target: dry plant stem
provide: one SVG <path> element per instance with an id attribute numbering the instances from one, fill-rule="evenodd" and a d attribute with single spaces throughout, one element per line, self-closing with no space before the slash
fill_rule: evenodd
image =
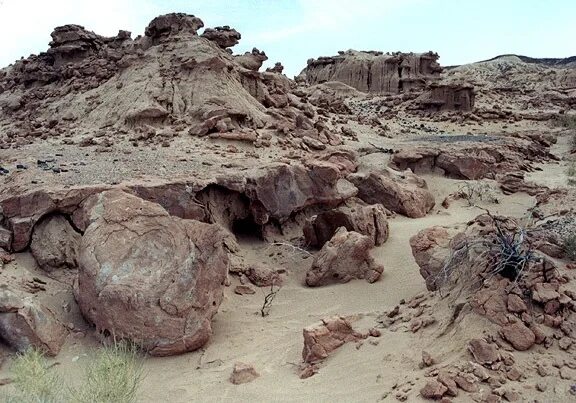
<path id="1" fill-rule="evenodd" d="M 280 289 L 280 287 L 275 288 L 274 284 L 272 284 L 270 288 L 270 292 L 265 296 L 264 301 L 262 307 L 260 311 L 262 317 L 264 317 L 268 316 L 272 305 L 273 301 L 275 298 Z"/>

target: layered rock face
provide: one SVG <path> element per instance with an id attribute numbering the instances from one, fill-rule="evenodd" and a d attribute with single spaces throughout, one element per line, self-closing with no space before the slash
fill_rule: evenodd
<path id="1" fill-rule="evenodd" d="M 228 267 L 228 257 L 224 246 L 225 232 L 217 225 L 172 217 L 160 206 L 120 191 L 109 191 L 98 195 L 90 217 L 99 216 L 88 227 L 82 239 L 79 249 L 79 275 L 75 295 L 84 316 L 101 331 L 107 331 L 117 337 L 130 339 L 153 355 L 170 355 L 198 349 L 207 342 L 212 332 L 211 321 L 223 298 L 223 289 Z"/>
<path id="2" fill-rule="evenodd" d="M 300 76 L 310 84 L 318 84 L 329 81 L 337 81 L 342 82 L 360 91 L 374 93 L 397 93 L 406 92 L 412 89 L 423 89 L 427 83 L 438 79 L 442 70 L 437 61 L 439 56 L 435 53 L 430 52 L 421 54 L 405 53 L 384 54 L 383 52 L 361 52 L 350 50 L 333 57 L 323 57 L 308 60 L 308 64 Z"/>

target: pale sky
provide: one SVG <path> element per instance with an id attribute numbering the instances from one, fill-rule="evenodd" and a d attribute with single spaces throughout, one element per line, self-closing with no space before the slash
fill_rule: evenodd
<path id="1" fill-rule="evenodd" d="M 265 51 L 269 58 L 265 66 L 280 60 L 285 67 L 285 73 L 290 76 L 298 74 L 309 58 L 333 55 L 345 49 L 417 52 L 432 50 L 439 53 L 441 65 L 462 64 L 491 58 L 500 54 L 512 53 L 535 57 L 566 57 L 576 55 L 576 0 L 289 0 L 19 0 L 0 0 L 0 68 L 21 57 L 47 50 L 53 27 L 72 23 L 81 25 L 101 35 L 113 36 L 121 29 L 131 30 L 133 38 L 143 33 L 146 25 L 155 16 L 170 12 L 183 12 L 199 16 L 207 27 L 229 25 L 242 33 L 242 40 L 233 49 L 235 53 L 242 53 L 255 47 Z"/>

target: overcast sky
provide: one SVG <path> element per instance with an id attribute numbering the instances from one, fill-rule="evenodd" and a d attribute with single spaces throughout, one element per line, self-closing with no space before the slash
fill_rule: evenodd
<path id="1" fill-rule="evenodd" d="M 289 76 L 297 74 L 306 64 L 306 60 L 313 57 L 333 55 L 345 49 L 417 52 L 433 50 L 439 53 L 441 65 L 461 64 L 487 59 L 500 54 L 513 53 L 536 57 L 564 57 L 576 55 L 576 0 L 300 0 L 30 0 L 0 0 L 0 68 L 21 57 L 47 50 L 51 30 L 56 26 L 73 23 L 79 24 L 101 35 L 113 36 L 121 29 L 128 29 L 135 36 L 143 33 L 145 27 L 154 16 L 170 12 L 183 12 L 196 15 L 204 21 L 206 27 L 229 25 L 241 32 L 242 40 L 234 49 L 235 53 L 242 53 L 255 47 L 265 51 L 269 57 L 268 65 L 281 60 Z"/>

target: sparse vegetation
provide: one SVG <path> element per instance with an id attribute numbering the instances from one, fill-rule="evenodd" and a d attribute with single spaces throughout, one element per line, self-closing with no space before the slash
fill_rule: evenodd
<path id="1" fill-rule="evenodd" d="M 478 202 L 497 203 L 499 202 L 498 198 L 497 198 L 493 189 L 489 183 L 483 182 L 467 182 L 459 187 L 458 192 L 462 198 L 468 201 L 469 206 L 475 206 Z"/>
<path id="2" fill-rule="evenodd" d="M 12 403 L 63 403 L 67 402 L 82 403 L 130 403 L 136 401 L 138 388 L 143 378 L 142 361 L 136 348 L 125 343 L 117 343 L 112 346 L 101 348 L 94 352 L 86 366 L 83 379 L 78 387 L 71 387 L 65 384 L 62 379 L 55 370 L 51 368 L 43 354 L 37 350 L 30 349 L 21 354 L 17 355 L 12 366 L 14 392 L 6 397 L 5 401 Z"/>
<path id="3" fill-rule="evenodd" d="M 44 403 L 59 403 L 67 400 L 64 395 L 65 389 L 62 380 L 59 376 L 48 363 L 42 352 L 35 349 L 29 349 L 23 353 L 17 355 L 12 366 L 13 378 L 13 386 L 15 390 L 12 394 L 5 396 L 5 401 L 11 403 L 21 403 L 25 402 Z"/>
<path id="4" fill-rule="evenodd" d="M 268 316 L 272 305 L 272 303 L 280 289 L 280 287 L 273 284 L 272 283 L 269 293 L 265 296 L 264 300 L 263 305 L 260 311 L 262 317 L 264 317 Z"/>
<path id="5" fill-rule="evenodd" d="M 117 343 L 112 346 L 100 349 L 91 356 L 85 370 L 85 379 L 79 388 L 71 389 L 72 401 L 80 403 L 104 402 L 125 403 L 135 402 L 138 388 L 143 378 L 142 362 L 135 346 L 124 343 Z"/>
<path id="6" fill-rule="evenodd" d="M 495 216 L 488 210 L 484 209 L 493 226 L 493 232 L 485 236 L 463 241 L 453 246 L 450 254 L 443 268 L 434 278 L 434 284 L 440 288 L 449 281 L 453 274 L 464 270 L 469 271 L 473 276 L 468 276 L 472 281 L 471 287 L 480 286 L 484 280 L 500 274 L 516 283 L 520 281 L 528 269 L 531 262 L 535 262 L 539 259 L 534 253 L 533 249 L 528 240 L 528 230 L 524 227 L 514 225 L 514 229 L 507 225 L 505 218 Z"/>

